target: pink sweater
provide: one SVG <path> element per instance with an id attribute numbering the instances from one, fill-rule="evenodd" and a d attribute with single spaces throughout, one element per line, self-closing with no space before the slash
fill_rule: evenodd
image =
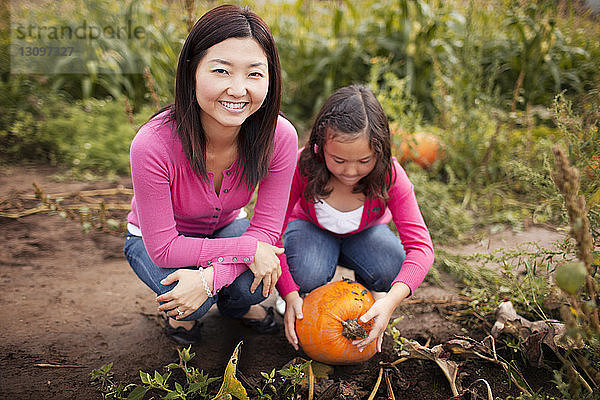
<path id="1" fill-rule="evenodd" d="M 393 220 L 406 253 L 406 257 L 398 274 L 392 283 L 402 282 L 408 285 L 412 294 L 422 282 L 434 261 L 434 252 L 431 237 L 420 212 L 414 193 L 414 187 L 405 172 L 396 159 L 392 158 L 395 180 L 394 184 L 389 191 L 389 198 L 387 203 L 380 199 L 369 200 L 365 202 L 361 221 L 359 227 L 354 231 L 347 234 L 331 234 L 342 237 L 351 235 L 377 224 L 386 224 Z M 303 195 L 307 181 L 306 177 L 302 176 L 297 166 L 292 182 L 292 184 L 284 229 L 291 220 L 302 219 L 311 222 L 324 229 L 318 222 L 313 203 L 306 200 Z M 282 268 L 288 269 L 286 258 L 281 256 Z M 377 251 L 377 249 L 366 249 L 370 251 Z M 298 153 L 298 159 L 302 150 L 301 148 Z"/>
<path id="2" fill-rule="evenodd" d="M 279 116 L 275 133 L 274 148 L 267 176 L 260 182 L 253 216 L 248 229 L 241 237 L 209 239 L 197 236 L 211 234 L 216 230 L 232 222 L 251 199 L 254 191 L 248 189 L 235 170 L 235 165 L 224 171 L 220 194 L 215 193 L 212 173 L 208 172 L 208 180 L 200 179 L 191 168 L 186 158 L 172 121 L 166 122 L 164 113 L 157 116 L 142 127 L 132 142 L 130 151 L 132 180 L 134 194 L 131 205 L 132 209 L 128 216 L 128 222 L 140 228 L 145 246 L 151 259 L 160 267 L 173 268 L 192 266 L 215 266 L 214 292 L 234 281 L 253 262 L 258 240 L 275 246 L 280 237 L 298 148 L 296 131 L 289 121 Z M 286 266 L 276 286 L 283 296 L 296 287 Z"/>

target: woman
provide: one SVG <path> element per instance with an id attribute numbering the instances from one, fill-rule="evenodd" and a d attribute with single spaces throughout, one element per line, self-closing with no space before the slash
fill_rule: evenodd
<path id="1" fill-rule="evenodd" d="M 276 331 L 272 310 L 258 305 L 276 288 L 283 294 L 297 289 L 287 270 L 282 271 L 277 255 L 284 250 L 274 246 L 281 233 L 297 151 L 297 135 L 292 125 L 279 114 L 281 91 L 281 70 L 274 40 L 266 24 L 254 12 L 231 5 L 223 5 L 213 9 L 200 18 L 189 34 L 180 54 L 177 71 L 174 103 L 159 112 L 142 127 L 132 142 L 130 154 L 133 189 L 132 209 L 128 216 L 128 233 L 124 248 L 125 255 L 136 274 L 157 294 L 158 310 L 167 315 L 166 331 L 169 337 L 181 344 L 198 343 L 201 337 L 199 319 L 216 303 L 222 314 L 242 321 L 262 333 Z M 238 217 L 260 182 L 254 212 L 250 221 Z"/>

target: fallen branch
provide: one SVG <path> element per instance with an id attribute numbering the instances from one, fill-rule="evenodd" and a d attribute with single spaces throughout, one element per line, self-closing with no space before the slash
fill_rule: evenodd
<path id="1" fill-rule="evenodd" d="M 59 209 L 73 211 L 80 211 L 85 208 L 93 210 L 121 210 L 128 211 L 131 207 L 130 203 L 80 203 L 67 205 L 61 205 Z M 52 211 L 56 211 L 50 204 L 45 204 L 18 212 L 0 212 L 0 217 L 15 219 L 34 214 L 42 212 Z"/>
<path id="2" fill-rule="evenodd" d="M 62 209 L 75 210 L 80 210 L 83 208 L 93 209 L 94 210 L 103 209 L 107 211 L 110 210 L 130 210 L 131 204 L 129 203 L 91 203 L 93 204 L 87 203 L 78 203 L 74 204 L 66 205 L 61 205 Z"/>
<path id="3" fill-rule="evenodd" d="M 15 219 L 30 215 L 41 212 L 50 211 L 51 207 L 45 204 L 33 208 L 18 212 L 0 212 L 0 217 Z"/>
<path id="4" fill-rule="evenodd" d="M 107 189 L 102 189 L 82 191 L 67 192 L 48 194 L 44 194 L 49 198 L 57 199 L 60 198 L 68 198 L 81 196 L 86 197 L 95 196 L 118 195 L 122 194 L 125 195 L 133 195 L 133 190 L 122 187 Z M 38 195 L 22 195 L 21 198 L 26 199 L 39 199 Z M 40 188 L 35 182 L 33 187 Z"/>
<path id="5" fill-rule="evenodd" d="M 403 300 L 402 304 L 443 304 L 450 305 L 469 304 L 471 300 L 469 299 L 460 300 L 454 299 L 446 299 L 435 298 L 431 299 L 421 299 Z"/>
<path id="6" fill-rule="evenodd" d="M 84 366 L 71 364 L 60 364 L 42 363 L 38 363 L 34 364 L 35 367 L 52 368 L 84 368 Z"/>
<path id="7" fill-rule="evenodd" d="M 383 373 L 383 367 L 380 367 L 379 374 L 373 389 L 370 394 L 368 398 L 368 400 L 373 400 L 378 390 L 382 379 Z"/>
<path id="8" fill-rule="evenodd" d="M 386 371 L 385 369 L 384 373 L 388 394 L 388 399 L 393 400 L 395 400 L 395 397 L 391 383 L 387 369 Z"/>

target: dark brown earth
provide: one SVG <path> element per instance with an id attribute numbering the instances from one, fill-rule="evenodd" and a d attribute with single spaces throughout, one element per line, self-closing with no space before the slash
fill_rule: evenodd
<path id="1" fill-rule="evenodd" d="M 112 361 L 115 379 L 129 383 L 140 383 L 139 370 L 151 372 L 177 360 L 177 346 L 164 335 L 155 306 L 154 295 L 135 276 L 122 255 L 123 236 L 94 230 L 84 234 L 80 221 L 62 218 L 55 213 L 45 211 L 18 218 L 0 217 L 0 302 L 2 309 L 0 320 L 0 399 L 102 399 L 101 394 L 90 385 L 89 372 Z M 204 320 L 204 342 L 191 350 L 197 354 L 190 364 L 214 376 L 222 376 L 226 364 L 236 344 L 243 340 L 238 370 L 251 381 L 260 380 L 260 372 L 279 369 L 296 356 L 303 356 L 288 344 L 282 332 L 270 335 L 259 335 L 241 325 L 238 321 L 222 317 L 214 308 Z M 457 284 L 442 273 L 443 287 L 424 282 L 415 295 L 398 308 L 395 316 L 404 316 L 397 326 L 402 336 L 431 346 L 451 339 L 458 335 L 482 339 L 490 329 L 486 324 L 462 325 L 451 315 L 464 307 Z M 0 213 L 17 212 L 36 207 L 41 201 L 33 199 L 35 181 L 47 194 L 132 186 L 128 178 L 93 182 L 57 181 L 55 175 L 58 171 L 50 167 L 12 166 L 3 168 L 0 174 Z M 397 365 L 390 375 L 396 398 L 427 399 L 450 399 L 452 394 L 443 373 L 433 362 L 412 359 Z M 317 396 L 331 384 L 339 385 L 333 398 L 366 399 L 377 380 L 380 361 L 391 362 L 398 359 L 391 337 L 385 337 L 383 353 L 360 365 L 335 367 L 329 378 L 317 382 Z M 490 383 L 494 396 L 501 398 L 519 393 L 501 368 L 485 362 L 468 361 L 458 373 L 464 388 L 478 378 L 484 378 Z M 508 247 L 525 239 L 510 232 L 503 232 L 461 250 L 467 252 L 502 246 Z M 550 387 L 551 374 L 548 370 L 528 368 L 525 372 L 533 388 Z M 558 238 L 555 232 L 539 228 L 523 233 L 528 239 L 549 242 Z M 130 200 L 128 195 L 120 194 L 109 201 L 125 204 Z M 375 399 L 387 398 L 384 383 Z M 123 220 L 126 211 L 117 211 L 111 216 Z M 339 276 L 348 276 L 348 271 L 340 270 Z M 477 398 L 466 395 L 459 398 Z"/>

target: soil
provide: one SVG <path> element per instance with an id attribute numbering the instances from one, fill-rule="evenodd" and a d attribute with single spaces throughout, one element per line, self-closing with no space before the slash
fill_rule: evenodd
<path id="1" fill-rule="evenodd" d="M 139 371 L 153 372 L 172 362 L 177 362 L 177 346 L 164 335 L 153 294 L 133 273 L 122 253 L 123 235 L 92 229 L 84 233 L 81 221 L 62 217 L 55 211 L 46 211 L 16 218 L 0 217 L 0 302 L 3 310 L 0 319 L 0 399 L 101 399 L 102 395 L 89 383 L 91 370 L 112 362 L 115 380 L 140 384 Z M 203 333 L 205 340 L 191 349 L 197 356 L 189 363 L 212 376 L 222 376 L 227 362 L 237 343 L 243 339 L 238 369 L 249 381 L 258 382 L 261 371 L 280 369 L 296 356 L 307 357 L 301 352 L 296 352 L 287 342 L 282 331 L 271 335 L 259 335 L 241 325 L 239 321 L 222 317 L 214 308 L 204 319 Z M 484 324 L 467 327 L 451 315 L 466 307 L 457 283 L 443 273 L 441 287 L 425 281 L 416 293 L 396 310 L 394 317 L 402 317 L 396 326 L 402 336 L 432 346 L 459 336 L 468 336 L 481 341 L 488 333 L 489 327 Z M 41 203 L 33 198 L 35 182 L 46 194 L 132 187 L 127 176 L 113 181 L 78 181 L 56 180 L 58 170 L 48 167 L 12 166 L 4 168 L 0 174 L 0 211 L 30 209 Z M 384 341 L 384 351 L 363 364 L 334 367 L 328 378 L 318 379 L 316 389 L 317 399 L 329 387 L 330 398 L 366 399 L 377 380 L 380 362 L 391 362 L 400 358 L 389 335 Z M 396 398 L 433 399 L 449 399 L 453 395 L 444 374 L 432 361 L 411 359 L 396 365 L 389 375 Z M 459 379 L 465 388 L 478 378 L 487 379 L 495 397 L 503 398 L 520 393 L 500 367 L 489 363 L 469 360 L 459 369 Z M 491 235 L 484 240 L 456 250 L 460 252 L 483 251 L 500 247 L 510 248 L 524 241 L 550 243 L 561 238 L 561 234 L 545 228 L 531 227 L 524 233 L 505 231 Z M 525 374 L 534 389 L 550 390 L 551 370 L 527 368 Z M 108 200 L 125 205 L 129 200 L 129 195 L 121 193 Z M 108 216 L 123 222 L 126 209 Z M 375 399 L 388 398 L 383 382 Z M 341 268 L 337 276 L 348 276 L 352 273 Z M 485 398 L 466 395 L 460 398 Z M 272 306 L 274 297 L 266 301 Z"/>

